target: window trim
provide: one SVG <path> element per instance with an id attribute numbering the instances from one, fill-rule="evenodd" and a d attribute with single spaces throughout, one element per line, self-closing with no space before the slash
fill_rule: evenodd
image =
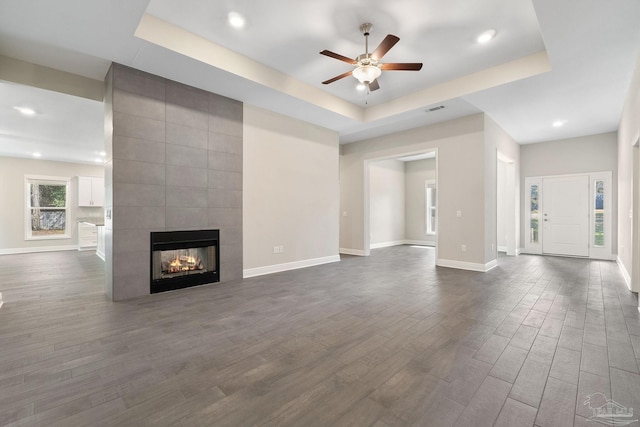
<path id="1" fill-rule="evenodd" d="M 27 241 L 50 240 L 72 239 L 70 225 L 70 208 L 69 204 L 70 200 L 70 187 L 71 177 L 64 177 L 40 175 L 34 175 L 24 174 L 24 225 L 25 235 L 24 239 Z M 31 212 L 32 208 L 30 205 L 30 184 L 35 181 L 40 181 L 44 183 L 64 184 L 66 188 L 65 199 L 65 208 L 56 208 L 65 211 L 65 230 L 64 234 L 51 235 L 45 236 L 33 236 L 31 228 Z"/>
<path id="2" fill-rule="evenodd" d="M 612 218 L 613 214 L 612 195 L 613 191 L 612 174 L 611 170 L 606 172 L 592 173 L 589 174 L 589 201 L 590 205 L 589 234 L 589 250 L 590 258 L 605 259 L 612 259 Z M 603 211 L 603 222 L 604 244 L 600 246 L 596 246 L 594 242 L 595 232 L 595 212 L 594 208 L 595 196 L 595 181 L 603 181 L 604 200 Z"/>
<path id="3" fill-rule="evenodd" d="M 425 180 L 425 235 L 430 236 L 435 236 L 437 229 L 437 193 L 436 180 L 430 179 Z M 436 191 L 435 204 L 432 208 L 435 210 L 434 221 L 434 229 L 432 230 L 430 226 L 431 223 L 430 218 L 430 211 L 432 207 L 429 202 L 430 202 L 429 191 L 430 186 Z"/>
<path id="4" fill-rule="evenodd" d="M 534 254 L 542 254 L 542 240 L 543 238 L 540 217 L 543 207 L 542 202 L 542 177 L 525 177 L 525 202 L 524 209 L 525 207 L 524 238 L 524 248 L 527 253 Z M 538 214 L 532 214 L 531 209 L 531 187 L 535 185 L 538 187 Z M 533 242 L 531 238 L 531 219 L 538 219 L 538 242 Z"/>

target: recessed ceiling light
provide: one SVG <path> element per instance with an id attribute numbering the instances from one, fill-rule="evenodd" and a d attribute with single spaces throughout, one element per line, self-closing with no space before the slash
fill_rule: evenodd
<path id="1" fill-rule="evenodd" d="M 227 15 L 229 25 L 233 27 L 233 28 L 240 29 L 244 28 L 246 21 L 243 15 L 240 14 L 236 12 L 229 12 L 228 17 Z"/>
<path id="2" fill-rule="evenodd" d="M 105 151 L 101 151 L 100 150 L 99 155 L 104 157 L 105 155 L 106 157 L 106 153 Z"/>
<path id="3" fill-rule="evenodd" d="M 552 126 L 558 128 L 563 126 L 567 121 L 568 120 L 557 120 L 552 123 Z"/>
<path id="4" fill-rule="evenodd" d="M 486 43 L 493 39 L 494 38 L 496 34 L 496 30 L 494 29 L 489 29 L 480 34 L 475 40 L 479 43 Z"/>
<path id="5" fill-rule="evenodd" d="M 97 163 L 104 163 L 104 160 L 100 158 L 96 158 L 93 160 Z"/>
<path id="6" fill-rule="evenodd" d="M 22 114 L 28 116 L 32 116 L 36 114 L 36 112 L 34 109 L 26 107 L 14 106 L 13 108 L 18 111 Z"/>
<path id="7" fill-rule="evenodd" d="M 356 88 L 358 91 L 362 91 L 365 90 L 366 86 L 365 85 L 360 83 L 360 84 L 357 85 Z"/>
<path id="8" fill-rule="evenodd" d="M 38 158 L 40 158 L 42 156 L 41 153 L 37 152 L 32 153 L 32 156 Z"/>

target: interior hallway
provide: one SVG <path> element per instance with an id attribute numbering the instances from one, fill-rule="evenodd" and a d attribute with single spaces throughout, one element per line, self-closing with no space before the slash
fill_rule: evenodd
<path id="1" fill-rule="evenodd" d="M 103 297 L 103 263 L 93 253 L 73 251 L 0 256 L 0 288 L 6 304 L 0 309 L 0 425 L 101 426 L 128 425 L 330 425 L 334 426 L 455 425 L 543 426 L 588 425 L 592 411 L 583 403 L 588 395 L 599 392 L 628 408 L 640 408 L 640 317 L 635 296 L 628 291 L 615 262 L 534 256 L 500 257 L 499 266 L 486 274 L 434 267 L 434 249 L 401 246 L 374 250 L 370 257 L 342 256 L 342 262 L 112 303 Z"/>

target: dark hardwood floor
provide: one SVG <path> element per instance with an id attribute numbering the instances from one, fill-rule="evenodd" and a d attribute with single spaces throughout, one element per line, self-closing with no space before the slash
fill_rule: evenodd
<path id="1" fill-rule="evenodd" d="M 344 256 L 342 262 L 237 281 L 182 290 L 117 303 L 107 302 L 103 294 L 103 262 L 90 252 L 66 252 L 0 256 L 0 287 L 5 303 L 0 310 L 0 426 L 130 426 L 153 425 L 205 426 L 533 426 L 596 426 L 590 419 L 601 395 L 592 396 L 591 407 L 584 402 L 597 392 L 625 407 L 640 411 L 640 318 L 636 297 L 627 290 L 616 263 L 578 259 L 526 256 L 499 258 L 499 267 L 485 274 L 434 267 L 434 249 L 405 246 L 374 250 L 368 258 Z"/>

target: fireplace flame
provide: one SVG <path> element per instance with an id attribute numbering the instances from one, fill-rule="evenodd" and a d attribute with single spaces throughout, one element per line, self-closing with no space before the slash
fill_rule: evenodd
<path id="1" fill-rule="evenodd" d="M 203 268 L 201 264 L 200 259 L 193 256 L 181 255 L 176 255 L 176 257 L 169 262 L 168 273 L 175 273 L 189 271 L 199 270 Z"/>

